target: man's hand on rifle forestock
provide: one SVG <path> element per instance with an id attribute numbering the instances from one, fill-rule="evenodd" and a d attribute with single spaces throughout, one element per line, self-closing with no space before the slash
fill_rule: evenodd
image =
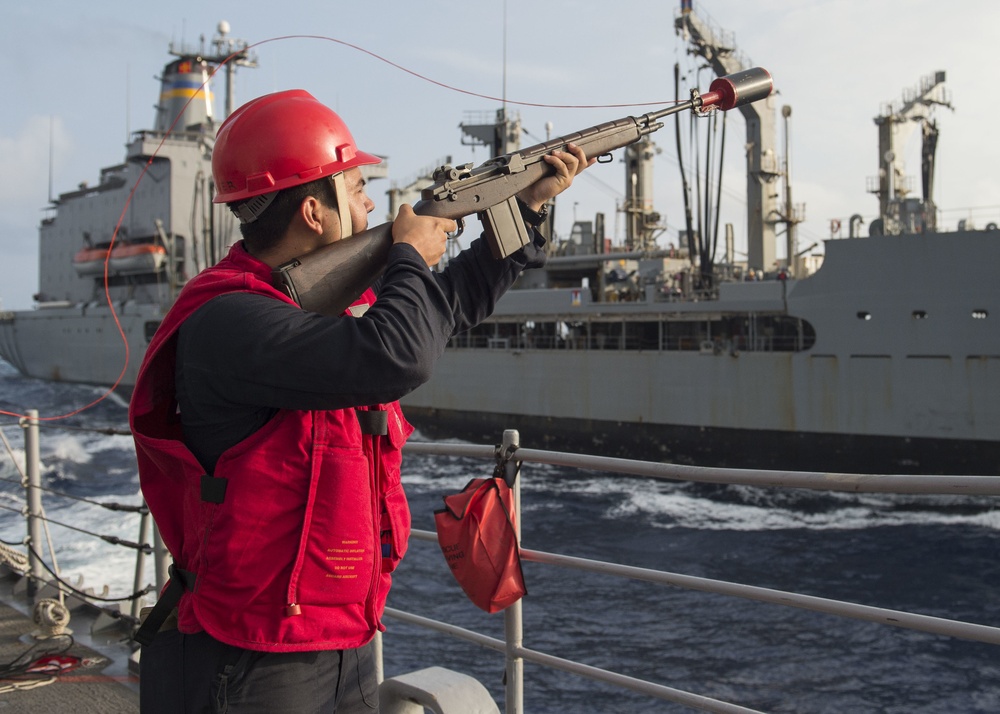
<path id="1" fill-rule="evenodd" d="M 543 160 L 554 168 L 555 172 L 539 180 L 519 193 L 518 196 L 528 207 L 537 212 L 551 199 L 569 188 L 576 176 L 595 162 L 596 158 L 587 159 L 584 150 L 570 142 L 566 151 L 555 150 L 549 154 L 544 156 Z"/>

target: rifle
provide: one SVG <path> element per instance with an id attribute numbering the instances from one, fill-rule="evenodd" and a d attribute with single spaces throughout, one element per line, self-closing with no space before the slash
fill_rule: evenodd
<path id="1" fill-rule="evenodd" d="M 518 151 L 491 159 L 474 168 L 472 164 L 439 167 L 433 174 L 434 184 L 423 190 L 413 209 L 416 214 L 448 218 L 458 221 L 461 229 L 465 217 L 477 213 L 494 258 L 502 259 L 524 246 L 532 239 L 524 223 L 515 197 L 518 193 L 553 170 L 541 157 L 570 143 L 580 146 L 588 157 L 610 158 L 609 152 L 632 143 L 662 127 L 661 118 L 690 109 L 702 113 L 715 109 L 724 111 L 765 98 L 772 92 L 773 84 L 770 74 L 762 68 L 752 68 L 713 80 L 707 93 L 691 92 L 691 99 L 662 110 L 605 123 Z M 273 272 L 273 282 L 305 310 L 333 316 L 342 314 L 383 272 L 392 243 L 392 223 L 388 222 L 323 247 L 279 266 Z"/>

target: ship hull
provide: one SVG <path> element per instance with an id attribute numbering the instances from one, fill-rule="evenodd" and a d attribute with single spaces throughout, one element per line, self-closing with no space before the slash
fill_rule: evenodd
<path id="1" fill-rule="evenodd" d="M 125 304 L 117 309 L 117 321 L 107 307 L 93 306 L 52 307 L 29 311 L 0 313 L 0 355 L 24 375 L 44 380 L 108 386 L 115 384 L 127 389 L 134 385 L 143 354 L 162 317 L 162 310 L 157 304 Z"/>
<path id="2" fill-rule="evenodd" d="M 556 306 L 557 290 L 505 296 L 492 319 L 492 340 L 456 339 L 439 362 L 430 381 L 402 400 L 420 429 L 439 435 L 482 437 L 505 427 L 531 431 L 521 441 L 556 448 L 705 465 L 866 472 L 1000 474 L 1000 333 L 992 325 L 1000 316 L 1000 292 L 991 273 L 1000 260 L 1000 234 L 992 230 L 828 241 L 824 265 L 814 276 L 782 284 L 778 281 L 724 285 L 719 300 L 696 303 L 589 303 L 573 293 Z M 793 320 L 814 339 L 792 345 L 769 335 L 770 326 Z M 564 334 L 570 325 L 575 335 L 539 345 L 538 334 Z M 682 329 L 694 339 L 669 337 Z M 754 325 L 740 334 L 722 331 Z"/>
<path id="3" fill-rule="evenodd" d="M 457 438 L 474 442 L 495 440 L 504 429 L 517 428 L 523 448 L 559 450 L 621 458 L 659 461 L 693 466 L 840 473 L 956 474 L 994 476 L 1000 473 L 1000 443 L 993 441 L 920 438 L 686 426 L 662 424 L 629 423 L 573 418 L 549 418 L 526 415 L 452 411 L 409 406 L 404 412 L 425 439 Z"/>
<path id="4" fill-rule="evenodd" d="M 505 366 L 502 352 L 491 356 L 450 353 L 443 358 L 436 378 L 403 400 L 407 416 L 428 437 L 493 438 L 504 428 L 519 429 L 523 445 L 708 466 L 881 473 L 935 473 L 1000 474 L 1000 442 L 996 437 L 998 418 L 988 392 L 969 390 L 970 385 L 1000 384 L 1000 358 L 957 367 L 935 359 L 920 372 L 906 363 L 893 375 L 886 364 L 839 367 L 826 358 L 780 354 L 705 355 L 701 354 L 533 354 L 523 351 Z M 934 391 L 916 389 L 919 384 L 936 385 Z"/>

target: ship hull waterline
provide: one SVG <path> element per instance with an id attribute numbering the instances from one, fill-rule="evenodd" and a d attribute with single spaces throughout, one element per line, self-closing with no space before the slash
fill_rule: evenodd
<path id="1" fill-rule="evenodd" d="M 522 448 L 557 450 L 705 467 L 823 472 L 830 473 L 941 474 L 997 476 L 1000 472 L 1000 443 L 989 441 L 876 436 L 857 434 L 832 434 L 635 423 L 448 410 L 408 406 L 403 411 L 424 439 L 454 439 L 476 442 L 496 440 L 505 428 L 519 430 Z"/>

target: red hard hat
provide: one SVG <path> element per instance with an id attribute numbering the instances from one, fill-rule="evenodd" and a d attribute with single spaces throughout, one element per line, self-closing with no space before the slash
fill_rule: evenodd
<path id="1" fill-rule="evenodd" d="M 339 116 L 304 90 L 289 90 L 259 97 L 243 105 L 229 116 L 221 126 L 216 139 L 212 160 L 213 175 L 217 192 L 214 203 L 230 203 L 277 191 L 336 174 L 357 166 L 380 163 L 380 159 L 374 155 L 359 151 L 347 127 Z"/>

